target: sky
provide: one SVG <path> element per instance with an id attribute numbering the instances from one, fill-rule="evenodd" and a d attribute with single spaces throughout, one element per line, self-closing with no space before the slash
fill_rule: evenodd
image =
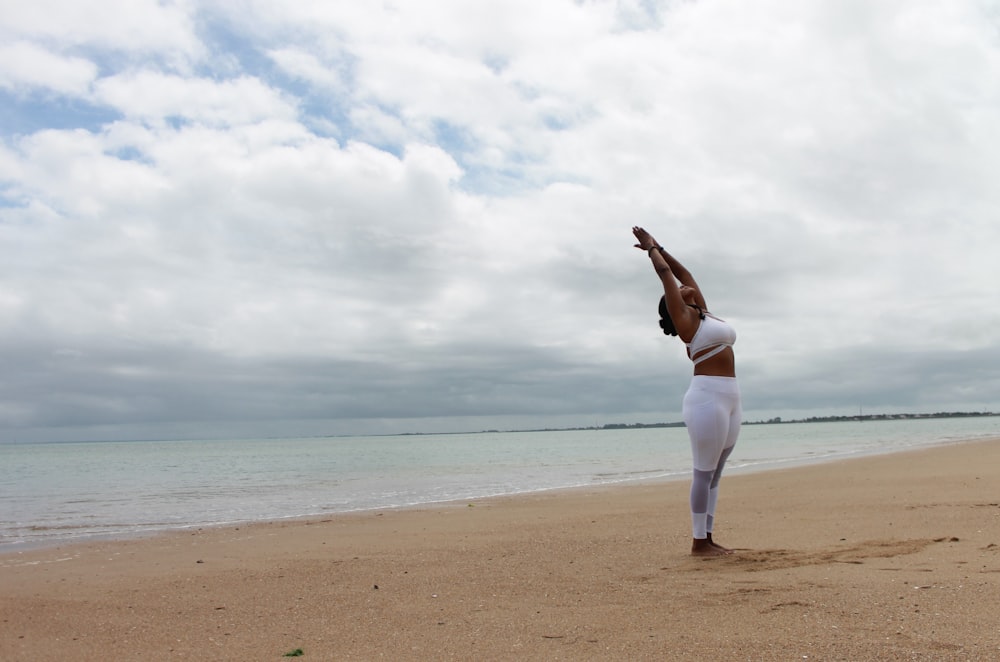
<path id="1" fill-rule="evenodd" d="M 746 420 L 874 413 L 1000 410 L 1000 222 L 1000 3 L 996 0 L 546 0 L 387 2 L 136 0 L 4 2 L 0 16 L 0 441 L 253 437 L 470 431 L 677 421 L 692 369 L 681 342 L 660 333 L 656 308 L 662 289 L 646 255 L 633 247 L 632 225 L 643 225 L 695 275 L 713 312 L 737 328 L 736 356 Z"/>

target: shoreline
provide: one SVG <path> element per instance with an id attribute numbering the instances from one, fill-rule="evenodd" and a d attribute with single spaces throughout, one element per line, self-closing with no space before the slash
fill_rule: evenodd
<path id="1" fill-rule="evenodd" d="M 20 542 L 0 543 L 0 565 L 9 556 L 31 551 L 134 540 L 222 528 L 245 527 L 260 524 L 276 524 L 310 521 L 348 515 L 444 507 L 471 502 L 484 502 L 496 499 L 518 498 L 544 494 L 608 488 L 613 489 L 690 480 L 689 472 L 678 472 L 649 477 L 633 478 L 603 482 L 539 488 L 505 493 L 441 499 L 408 504 L 364 507 L 350 510 L 339 510 L 254 519 L 246 519 L 218 522 L 203 522 L 162 527 L 150 526 L 145 528 L 65 537 L 55 536 Z M 975 443 L 992 437 L 968 437 L 970 438 L 938 440 L 907 447 L 873 448 L 821 455 L 773 459 L 736 467 L 731 463 L 726 469 L 726 476 L 747 475 L 826 463 L 846 461 L 857 458 L 904 453 L 951 444 Z"/>
<path id="2" fill-rule="evenodd" d="M 691 558 L 687 481 L 603 486 L 497 498 L 471 504 L 358 513 L 300 521 L 268 522 L 26 552 L 0 560 L 0 660 L 40 659 L 104 660 L 119 653 L 131 659 L 277 660 L 299 648 L 307 659 L 465 659 L 526 660 L 689 659 L 707 653 L 723 659 L 975 660 L 1000 658 L 1000 631 L 993 616 L 1000 598 L 1000 437 L 730 476 L 723 481 L 717 539 L 738 551 L 731 558 Z"/>
<path id="3" fill-rule="evenodd" d="M 364 507 L 351 510 L 333 511 L 221 522 L 194 523 L 165 527 L 150 527 L 140 530 L 128 530 L 71 537 L 55 537 L 19 542 L 0 544 L 0 568 L 7 557 L 23 553 L 58 548 L 70 548 L 81 545 L 113 543 L 117 541 L 141 540 L 200 531 L 259 525 L 273 525 L 308 522 L 336 517 L 368 514 L 376 512 L 402 512 L 425 509 L 446 508 L 469 502 L 485 503 L 494 500 L 528 498 L 538 495 L 596 489 L 613 489 L 656 485 L 690 480 L 688 471 L 651 477 L 633 478 L 607 482 L 539 488 L 500 494 L 452 498 L 408 504 Z M 825 455 L 764 460 L 759 463 L 741 466 L 726 466 L 726 477 L 763 473 L 853 460 L 868 457 L 902 454 L 954 444 L 971 444 L 993 440 L 992 436 L 938 440 L 907 447 L 871 448 L 841 453 L 829 453 Z"/>

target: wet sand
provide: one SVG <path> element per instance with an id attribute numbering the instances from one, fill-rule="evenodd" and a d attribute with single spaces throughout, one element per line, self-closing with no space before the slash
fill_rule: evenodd
<path id="1" fill-rule="evenodd" d="M 175 533 L 143 539 L 91 543 L 0 555 L 0 660 L 280 660 L 301 649 L 303 660 L 692 660 L 700 656 L 723 660 L 996 660 L 1000 652 L 1000 438 L 724 478 L 715 537 L 738 552 L 722 559 L 691 558 L 686 481 L 564 491 L 439 506 Z"/>

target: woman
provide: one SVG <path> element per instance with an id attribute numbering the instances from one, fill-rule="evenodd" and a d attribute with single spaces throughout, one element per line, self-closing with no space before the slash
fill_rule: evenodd
<path id="1" fill-rule="evenodd" d="M 732 346 L 735 341 L 735 332 L 731 326 L 708 312 L 704 296 L 690 272 L 656 242 L 643 228 L 637 226 L 632 228 L 639 248 L 647 252 L 662 283 L 664 294 L 660 301 L 660 325 L 666 335 L 678 335 L 686 344 L 688 355 L 694 365 L 694 375 L 683 401 L 683 418 L 691 441 L 694 468 L 690 497 L 693 533 L 692 554 L 699 556 L 718 556 L 733 552 L 713 541 L 712 534 L 719 483 L 724 465 L 736 443 L 741 423 L 741 397 L 735 374 L 735 359 Z"/>

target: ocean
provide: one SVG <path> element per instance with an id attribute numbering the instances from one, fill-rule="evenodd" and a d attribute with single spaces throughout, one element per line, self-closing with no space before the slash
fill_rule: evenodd
<path id="1" fill-rule="evenodd" d="M 313 438 L 0 444 L 0 553 L 90 539 L 130 537 L 170 530 L 432 504 L 584 486 L 688 478 L 691 456 L 684 427 Z M 1000 437 L 1000 417 L 879 420 L 745 425 L 725 471 L 731 474 L 868 454 L 880 454 L 965 440 Z"/>

